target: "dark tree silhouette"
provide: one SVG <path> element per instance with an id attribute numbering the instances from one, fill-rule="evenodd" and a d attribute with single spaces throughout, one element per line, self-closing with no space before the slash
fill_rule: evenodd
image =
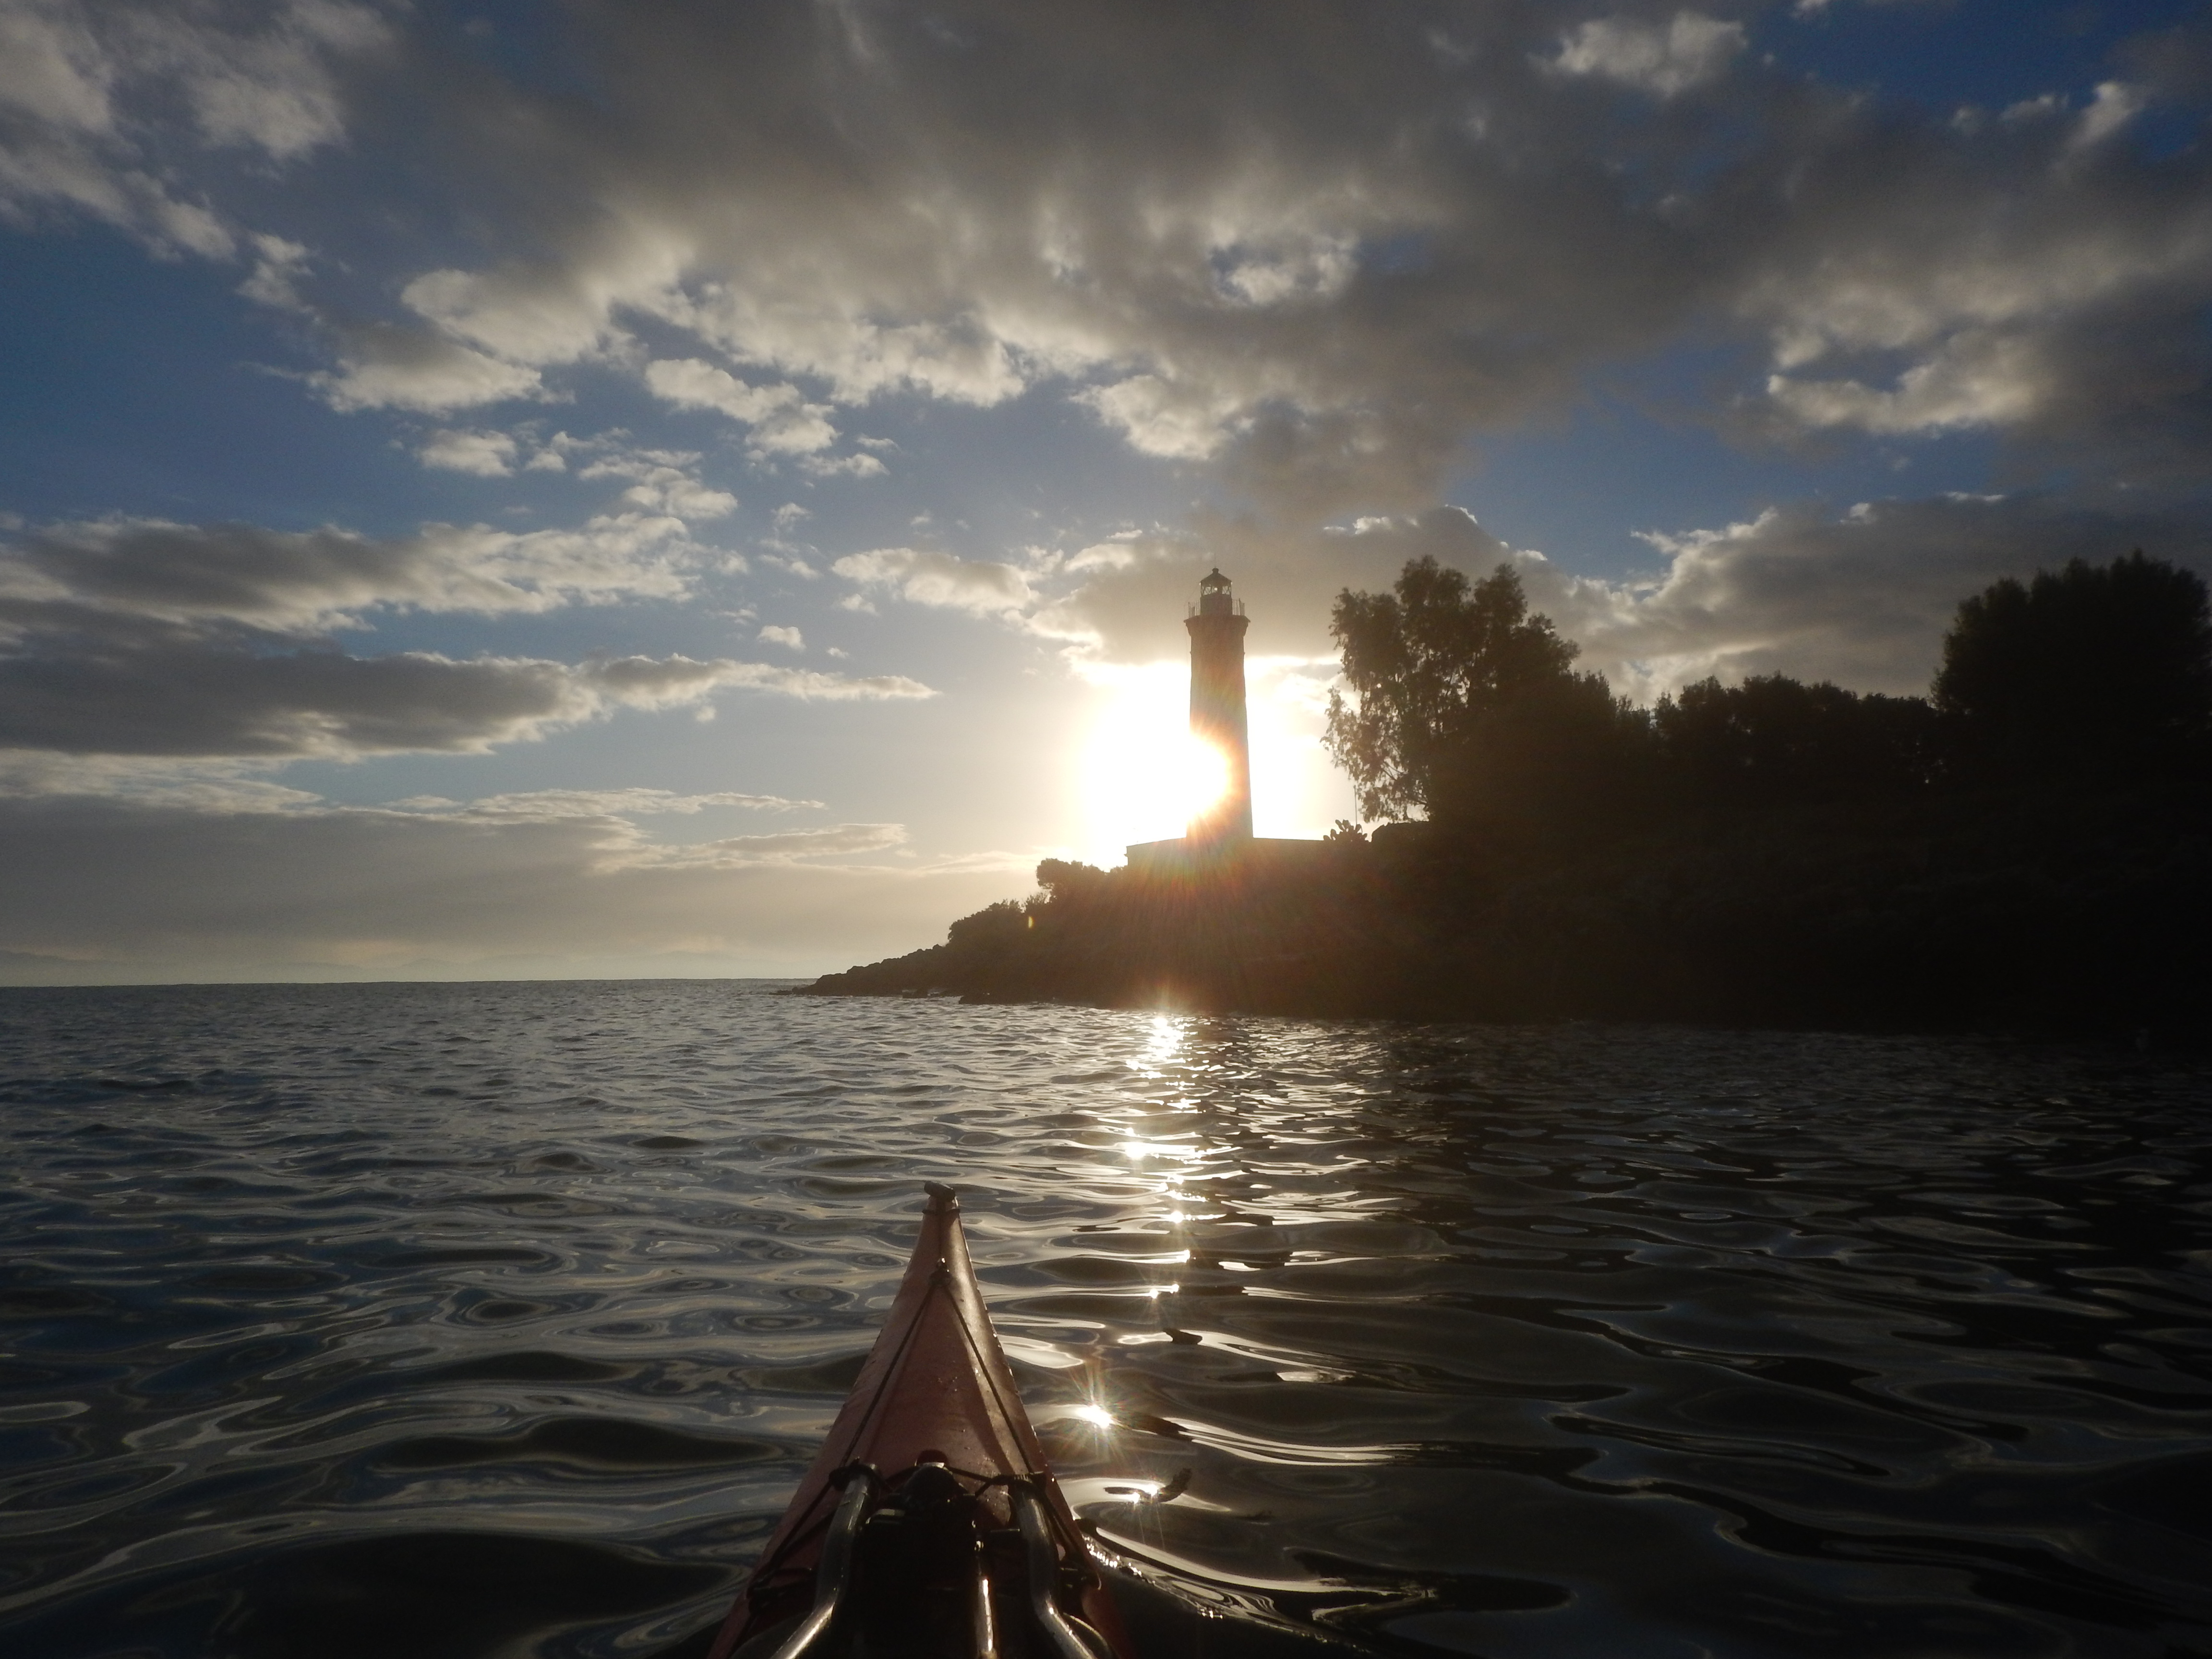
<path id="1" fill-rule="evenodd" d="M 1657 703 L 1653 718 L 1663 761 L 1681 792 L 1697 804 L 1732 808 L 1909 793 L 1927 787 L 1936 765 L 1936 714 L 1923 699 L 1856 694 L 1827 683 L 1808 684 L 1778 675 L 1753 678 L 1730 688 L 1711 678 Z"/>
<path id="2" fill-rule="evenodd" d="M 1443 769 L 1463 770 L 1465 752 L 1489 716 L 1532 690 L 1568 680 L 1578 647 L 1559 637 L 1547 617 L 1529 615 L 1521 580 L 1509 564 L 1473 584 L 1462 574 L 1426 557 L 1407 563 L 1389 595 L 1340 592 L 1333 609 L 1331 631 L 1340 647 L 1352 700 L 1332 691 L 1325 743 L 1354 785 L 1361 812 L 1369 819 L 1397 817 L 1434 807 Z"/>
<path id="3" fill-rule="evenodd" d="M 1078 901 L 1093 895 L 1106 879 L 1106 872 L 1097 866 L 1083 862 L 1049 858 L 1040 862 L 1036 872 L 1037 884 L 1049 902 Z"/>
<path id="4" fill-rule="evenodd" d="M 1615 836 L 1629 827 L 1649 788 L 1650 717 L 1613 697 L 1602 675 L 1563 672 L 1516 688 L 1488 708 L 1473 714 L 1457 742 L 1443 749 L 1433 768 L 1428 802 L 1431 818 L 1443 830 L 1470 836 L 1493 854 L 1547 849 L 1553 854 Z"/>
<path id="5" fill-rule="evenodd" d="M 2185 762 L 2201 754 L 2212 729 L 2212 620 L 2204 582 L 2195 574 L 2136 552 L 2102 568 L 2075 560 L 2057 573 L 2039 572 L 2027 584 L 2007 578 L 1960 605 L 1933 689 L 1935 705 L 1953 724 L 1969 765 L 2009 775 L 2106 770 Z"/>
<path id="6" fill-rule="evenodd" d="M 1028 917 L 1024 906 L 1015 900 L 1002 900 L 952 923 L 948 930 L 948 945 L 957 950 L 976 950 L 1004 945 L 1016 938 L 1029 927 Z"/>

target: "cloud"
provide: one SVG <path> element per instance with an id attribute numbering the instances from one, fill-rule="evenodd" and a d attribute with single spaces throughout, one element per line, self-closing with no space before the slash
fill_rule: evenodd
<path id="1" fill-rule="evenodd" d="M 0 549 L 0 747 L 77 754 L 343 759 L 398 751 L 477 752 L 626 708 L 690 707 L 722 690 L 743 689 L 815 701 L 906 699 L 934 695 L 903 676 L 845 677 L 720 659 L 602 657 L 577 665 L 491 654 L 462 660 L 431 652 L 352 656 L 317 636 L 332 628 L 359 628 L 375 609 L 527 613 L 628 596 L 672 596 L 686 591 L 693 552 L 674 520 L 597 519 L 580 531 L 518 533 L 434 525 L 413 537 L 384 541 L 334 529 L 302 532 L 122 519 L 41 526 Z"/>
<path id="2" fill-rule="evenodd" d="M 155 635 L 82 653 L 14 655 L 0 659 L 0 746 L 88 753 L 343 759 L 396 751 L 477 752 L 594 716 L 621 699 L 564 665 L 541 660 L 488 658 L 463 661 L 426 653 L 360 659 L 330 651 L 258 653 Z"/>
<path id="3" fill-rule="evenodd" d="M 823 802 L 732 792 L 688 795 L 656 788 L 634 787 L 620 789 L 551 789 L 499 794 L 464 803 L 431 796 L 390 804 L 394 810 L 463 813 L 477 817 L 533 819 L 652 815 L 695 815 L 710 805 L 775 811 L 822 808 Z"/>
<path id="4" fill-rule="evenodd" d="M 1027 619 L 1029 627 L 1073 647 L 1079 672 L 1181 658 L 1188 648 L 1179 621 L 1202 573 L 1218 562 L 1252 617 L 1247 651 L 1296 664 L 1333 657 L 1326 622 L 1338 591 L 1386 592 L 1408 560 L 1427 556 L 1478 577 L 1509 561 L 1520 571 L 1531 604 L 1583 648 L 1579 665 L 1604 672 L 1615 690 L 1644 702 L 1714 673 L 1729 680 L 1771 672 L 1899 695 L 1925 692 L 1959 603 L 1995 580 L 2080 559 L 2105 562 L 2137 548 L 2212 574 L 2212 546 L 2191 508 L 2089 507 L 2051 493 L 1869 501 L 1840 514 L 1818 503 L 1771 509 L 1742 524 L 1645 537 L 1665 563 L 1653 577 L 1610 580 L 1576 575 L 1536 550 L 1511 549 L 1460 507 L 1444 507 L 1313 532 L 1287 532 L 1249 520 L 1202 523 L 1193 534 L 1126 536 L 1065 562 L 1085 580 Z"/>
<path id="5" fill-rule="evenodd" d="M 1564 76 L 1596 77 L 1670 98 L 1717 79 L 1747 46 L 1744 26 L 1683 9 L 1664 25 L 1625 15 L 1585 21 L 1560 41 L 1558 54 L 1547 61 L 1547 66 Z"/>
<path id="6" fill-rule="evenodd" d="M 850 823 L 778 833 L 723 838 L 708 842 L 637 848 L 629 855 L 637 865 L 661 868 L 742 868 L 765 863 L 784 863 L 806 859 L 846 856 L 886 850 L 901 846 L 908 839 L 905 827 L 896 823 Z"/>
<path id="7" fill-rule="evenodd" d="M 814 478 L 849 477 L 872 477 L 885 475 L 887 469 L 882 461 L 872 453 L 860 453 L 840 457 L 810 454 L 799 458 L 798 465 L 801 471 Z"/>
<path id="8" fill-rule="evenodd" d="M 381 321 L 336 325 L 337 369 L 306 377 L 334 410 L 345 413 L 371 409 L 394 409 L 437 414 L 513 399 L 540 399 L 548 396 L 538 368 L 509 362 L 416 328 Z"/>
<path id="9" fill-rule="evenodd" d="M 1791 179 L 1791 222 L 1777 227 L 1730 302 L 1738 315 L 1765 331 L 1771 368 L 1763 391 L 1741 406 L 1774 431 L 1841 426 L 1899 438 L 1978 428 L 2007 437 L 2021 459 L 2073 471 L 2089 459 L 2114 483 L 2191 487 L 2190 456 L 2206 441 L 2212 392 L 2212 343 L 2197 324 L 2212 297 L 2212 176 L 2195 164 L 2153 165 L 2123 144 L 2102 143 L 2086 154 L 2063 123 L 2030 120 L 1952 135 L 1893 137 L 1887 169 L 1869 151 L 1810 155 Z M 2101 94 L 2090 115 L 2118 104 Z"/>
<path id="10" fill-rule="evenodd" d="M 392 33 L 380 8 L 333 0 L 302 0 L 247 9 L 64 0 L 15 0 L 0 12 L 0 217 L 26 218 L 44 209 L 80 213 L 137 235 L 159 250 L 224 258 L 234 252 L 239 234 L 222 216 L 177 191 L 174 177 L 205 151 L 248 149 L 266 164 L 296 161 L 344 136 L 343 75 L 386 55 Z"/>
<path id="11" fill-rule="evenodd" d="M 732 494 L 702 484 L 694 471 L 701 459 L 696 453 L 654 450 L 637 450 L 607 454 L 583 467 L 577 476 L 586 480 L 611 477 L 632 480 L 622 499 L 643 511 L 687 520 L 717 518 L 733 513 L 738 502 Z"/>
<path id="12" fill-rule="evenodd" d="M 872 550 L 839 557 L 830 567 L 837 574 L 864 586 L 891 592 L 911 603 L 982 616 L 1013 613 L 1030 606 L 1036 596 L 1028 578 L 1013 566 L 993 562 L 966 560 L 950 554 L 900 547 Z"/>
<path id="13" fill-rule="evenodd" d="M 122 516 L 39 526 L 0 542 L 0 629 L 100 631 L 100 618 L 129 617 L 185 628 L 232 623 L 276 632 L 300 634 L 354 624 L 372 607 L 481 613 L 535 612 L 623 597 L 670 598 L 686 592 L 699 553 L 673 518 L 625 514 L 597 517 L 579 529 L 515 532 L 480 526 L 428 525 L 408 538 L 378 538 L 333 527 L 289 532 L 246 524 L 193 525 Z"/>
<path id="14" fill-rule="evenodd" d="M 496 478 L 513 475 L 518 448 L 515 439 L 503 433 L 482 431 L 442 430 L 434 433 L 417 450 L 418 458 L 425 466 Z"/>
<path id="15" fill-rule="evenodd" d="M 2142 89 L 2117 80 L 2100 82 L 2087 107 L 2081 112 L 2069 141 L 2076 150 L 2100 143 L 2118 132 L 2148 106 L 2149 100 Z"/>
<path id="16" fill-rule="evenodd" d="M 2094 85 L 2064 89 L 2035 119 L 1964 119 L 1820 81 L 1747 49 L 1747 24 L 1692 9 L 1383 5 L 1290 13 L 1249 0 L 1134 16 L 1114 0 L 976 0 L 954 25 L 934 14 L 870 5 L 733 10 L 680 0 L 580 0 L 545 25 L 594 76 L 591 99 L 503 76 L 488 63 L 412 77 L 406 101 L 356 97 L 386 61 L 441 66 L 438 33 L 403 10 L 301 0 L 236 21 L 228 9 L 17 0 L 0 64 L 0 199 L 101 216 L 165 245 L 255 259 L 246 291 L 319 321 L 331 361 L 309 380 L 334 407 L 432 413 L 570 394 L 576 366 L 635 376 L 659 398 L 740 422 L 751 455 L 817 478 L 872 475 L 874 455 L 834 453 L 842 412 L 888 396 L 983 407 L 1040 391 L 1077 402 L 1138 453 L 1212 474 L 1287 520 L 1431 507 L 1474 440 L 1553 415 L 1583 394 L 1594 369 L 1689 343 L 1738 347 L 1702 413 L 1747 434 L 1996 433 L 2044 464 L 2096 463 L 2131 486 L 2183 489 L 2212 434 L 2212 156 L 2134 139 L 2202 116 L 2205 28 L 2193 24 L 2130 45 Z M 394 204 L 376 200 L 314 236 L 245 236 L 230 152 L 298 168 L 343 142 L 367 150 L 395 119 L 436 137 L 451 222 L 488 252 L 472 268 L 449 249 L 392 270 Z M 353 270 L 398 301 L 368 317 L 329 296 Z"/>
<path id="17" fill-rule="evenodd" d="M 1668 561 L 1664 576 L 1648 583 L 1610 583 L 1572 577 L 1535 554 L 1516 555 L 1533 603 L 1585 648 L 1582 665 L 1605 671 L 1615 690 L 1644 699 L 1714 673 L 1728 680 L 1770 672 L 1892 694 L 1924 694 L 1940 659 L 1941 641 L 1960 602 L 2002 576 L 2022 576 L 2078 558 L 2103 562 L 2136 549 L 2212 573 L 2200 526 L 2190 514 L 2090 509 L 2048 495 L 1875 501 L 1839 514 L 1813 504 L 1768 510 L 1749 521 L 1717 529 L 1647 538 Z"/>
<path id="18" fill-rule="evenodd" d="M 836 702 L 921 700 L 938 696 L 932 688 L 908 678 L 893 675 L 853 677 L 724 659 L 701 661 L 679 657 L 665 659 L 635 657 L 601 660 L 586 665 L 589 678 L 617 700 L 637 707 L 665 707 L 690 702 L 709 691 L 727 688 L 760 690 L 803 700 Z"/>
<path id="19" fill-rule="evenodd" d="M 261 28 L 223 29 L 204 12 L 196 17 L 168 7 L 147 9 L 136 29 L 116 28 L 112 39 L 134 39 L 143 67 L 174 76 L 185 94 L 201 137 L 213 145 L 256 148 L 274 161 L 289 160 L 341 140 L 344 112 L 335 67 L 347 58 L 379 52 L 389 43 L 387 25 L 377 7 L 333 0 L 291 0 L 267 8 Z M 112 27 L 119 21 L 115 10 L 106 3 L 94 11 Z"/>
<path id="20" fill-rule="evenodd" d="M 268 780 L 268 763 L 250 759 L 58 753 L 52 750 L 0 748 L 0 797 L 81 796 L 196 811 L 276 811 L 322 805 L 322 797 Z"/>
<path id="21" fill-rule="evenodd" d="M 461 660 L 428 652 L 360 657 L 326 649 L 276 651 L 149 629 L 112 635 L 93 648 L 32 652 L 0 657 L 0 747 L 89 754 L 345 760 L 396 752 L 477 753 L 605 716 L 618 708 L 659 709 L 696 705 L 720 690 L 747 690 L 807 700 L 875 701 L 930 697 L 932 690 L 903 676 L 843 677 L 726 659 L 628 657 L 570 665 L 544 659 L 484 656 Z"/>
<path id="22" fill-rule="evenodd" d="M 763 626 L 757 636 L 761 641 L 775 644 L 796 651 L 805 649 L 805 643 L 801 631 L 798 627 L 774 625 Z"/>
<path id="23" fill-rule="evenodd" d="M 1109 663 L 1141 663 L 1182 657 L 1189 648 L 1182 620 L 1206 571 L 1218 565 L 1231 580 L 1251 620 L 1246 644 L 1250 653 L 1309 659 L 1333 653 L 1327 624 L 1335 596 L 1344 589 L 1377 591 L 1389 587 L 1407 561 L 1426 556 L 1472 572 L 1486 572 L 1510 555 L 1507 546 L 1462 508 L 1445 506 L 1414 514 L 1364 518 L 1347 526 L 1295 528 L 1247 519 L 1200 518 L 1188 532 L 1133 534 L 1085 548 L 1061 567 L 1084 578 L 1074 589 L 1036 611 L 1029 623 L 1036 632 L 1067 642 L 1087 658 Z"/>
<path id="24" fill-rule="evenodd" d="M 1239 400 L 1224 391 L 1170 380 L 1148 373 L 1083 391 L 1078 398 L 1139 453 L 1165 459 L 1201 461 L 1215 455 L 1229 440 L 1243 415 Z"/>
<path id="25" fill-rule="evenodd" d="M 745 384 L 722 369 L 696 359 L 653 361 L 646 367 L 646 381 L 655 395 L 680 407 L 713 410 L 751 428 L 750 444 L 756 453 L 764 454 L 811 455 L 834 444 L 838 435 L 824 405 L 808 404 L 797 388 L 787 383 L 758 387 Z"/>
<path id="26" fill-rule="evenodd" d="M 1774 374 L 1767 382 L 1767 391 L 1780 409 L 1808 428 L 1848 426 L 1885 435 L 1907 435 L 2011 424 L 2032 416 L 2049 394 L 2053 376 L 2031 343 L 2016 337 L 1971 333 L 1953 336 L 1928 359 L 1903 372 L 1893 389 L 1869 387 L 1855 380 L 1811 380 Z"/>
<path id="27" fill-rule="evenodd" d="M 0 975 L 16 981 L 161 977 L 413 976 L 478 965 L 476 972 L 817 972 L 941 939 L 945 920 L 1021 890 L 1026 871 L 866 863 L 905 838 L 901 825 L 857 823 L 684 845 L 659 844 L 617 817 L 554 813 L 482 814 L 315 806 L 264 810 L 55 796 L 0 801 L 0 951 L 9 952 Z"/>

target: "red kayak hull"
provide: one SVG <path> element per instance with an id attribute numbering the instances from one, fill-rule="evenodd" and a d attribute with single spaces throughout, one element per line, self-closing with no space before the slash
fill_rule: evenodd
<path id="1" fill-rule="evenodd" d="M 887 1320 L 830 1431 L 710 1650 L 709 1659 L 727 1659 L 750 1639 L 806 1610 L 814 1598 L 814 1572 L 840 1493 L 836 1476 L 856 1462 L 871 1465 L 887 1479 L 932 1458 L 966 1474 L 1021 1479 L 1044 1501 L 1065 1565 L 1088 1565 L 1085 1545 L 1025 1410 L 976 1285 L 955 1197 L 948 1188 L 932 1186 L 921 1231 Z M 1105 1638 L 1116 1659 L 1126 1659 L 1129 1646 L 1106 1588 L 1091 1571 L 1087 1585 L 1068 1607 Z M 1008 1498 L 1002 1484 L 981 1494 L 997 1526 L 1013 1524 Z"/>

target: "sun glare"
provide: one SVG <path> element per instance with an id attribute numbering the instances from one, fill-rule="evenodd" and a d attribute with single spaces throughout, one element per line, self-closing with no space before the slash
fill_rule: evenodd
<path id="1" fill-rule="evenodd" d="M 1088 665 L 1084 672 L 1097 693 L 1096 711 L 1075 774 L 1080 831 L 1071 838 L 1075 855 L 1109 866 L 1118 863 L 1127 844 L 1183 836 L 1191 820 L 1219 799 L 1229 783 L 1228 762 L 1218 750 L 1188 736 L 1189 666 L 1182 660 L 1141 665 Z M 1253 659 L 1248 663 L 1256 830 L 1266 836 L 1317 836 L 1333 820 L 1353 811 L 1347 788 L 1319 744 L 1321 682 L 1299 662 Z"/>
<path id="2" fill-rule="evenodd" d="M 1176 756 L 1180 774 L 1174 788 L 1182 805 L 1182 817 L 1188 823 L 1217 802 L 1228 789 L 1230 780 L 1229 759 L 1217 745 L 1185 733 Z"/>
<path id="3" fill-rule="evenodd" d="M 1120 848 L 1127 843 L 1181 836 L 1192 819 L 1223 794 L 1229 782 L 1228 762 L 1217 748 L 1189 735 L 1188 729 L 1188 672 L 1186 664 L 1169 663 L 1115 672 L 1091 732 L 1083 768 L 1085 827 L 1101 853 L 1118 863 Z"/>

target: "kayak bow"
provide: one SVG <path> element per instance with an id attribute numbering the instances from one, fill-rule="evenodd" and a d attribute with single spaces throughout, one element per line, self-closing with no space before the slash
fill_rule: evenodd
<path id="1" fill-rule="evenodd" d="M 919 1659 L 1127 1659 L 1127 1639 L 1023 1406 L 976 1285 L 952 1189 L 931 1182 L 921 1232 L 886 1322 L 833 1426 L 710 1650 L 709 1659 L 847 1659 L 895 1655 Z"/>

